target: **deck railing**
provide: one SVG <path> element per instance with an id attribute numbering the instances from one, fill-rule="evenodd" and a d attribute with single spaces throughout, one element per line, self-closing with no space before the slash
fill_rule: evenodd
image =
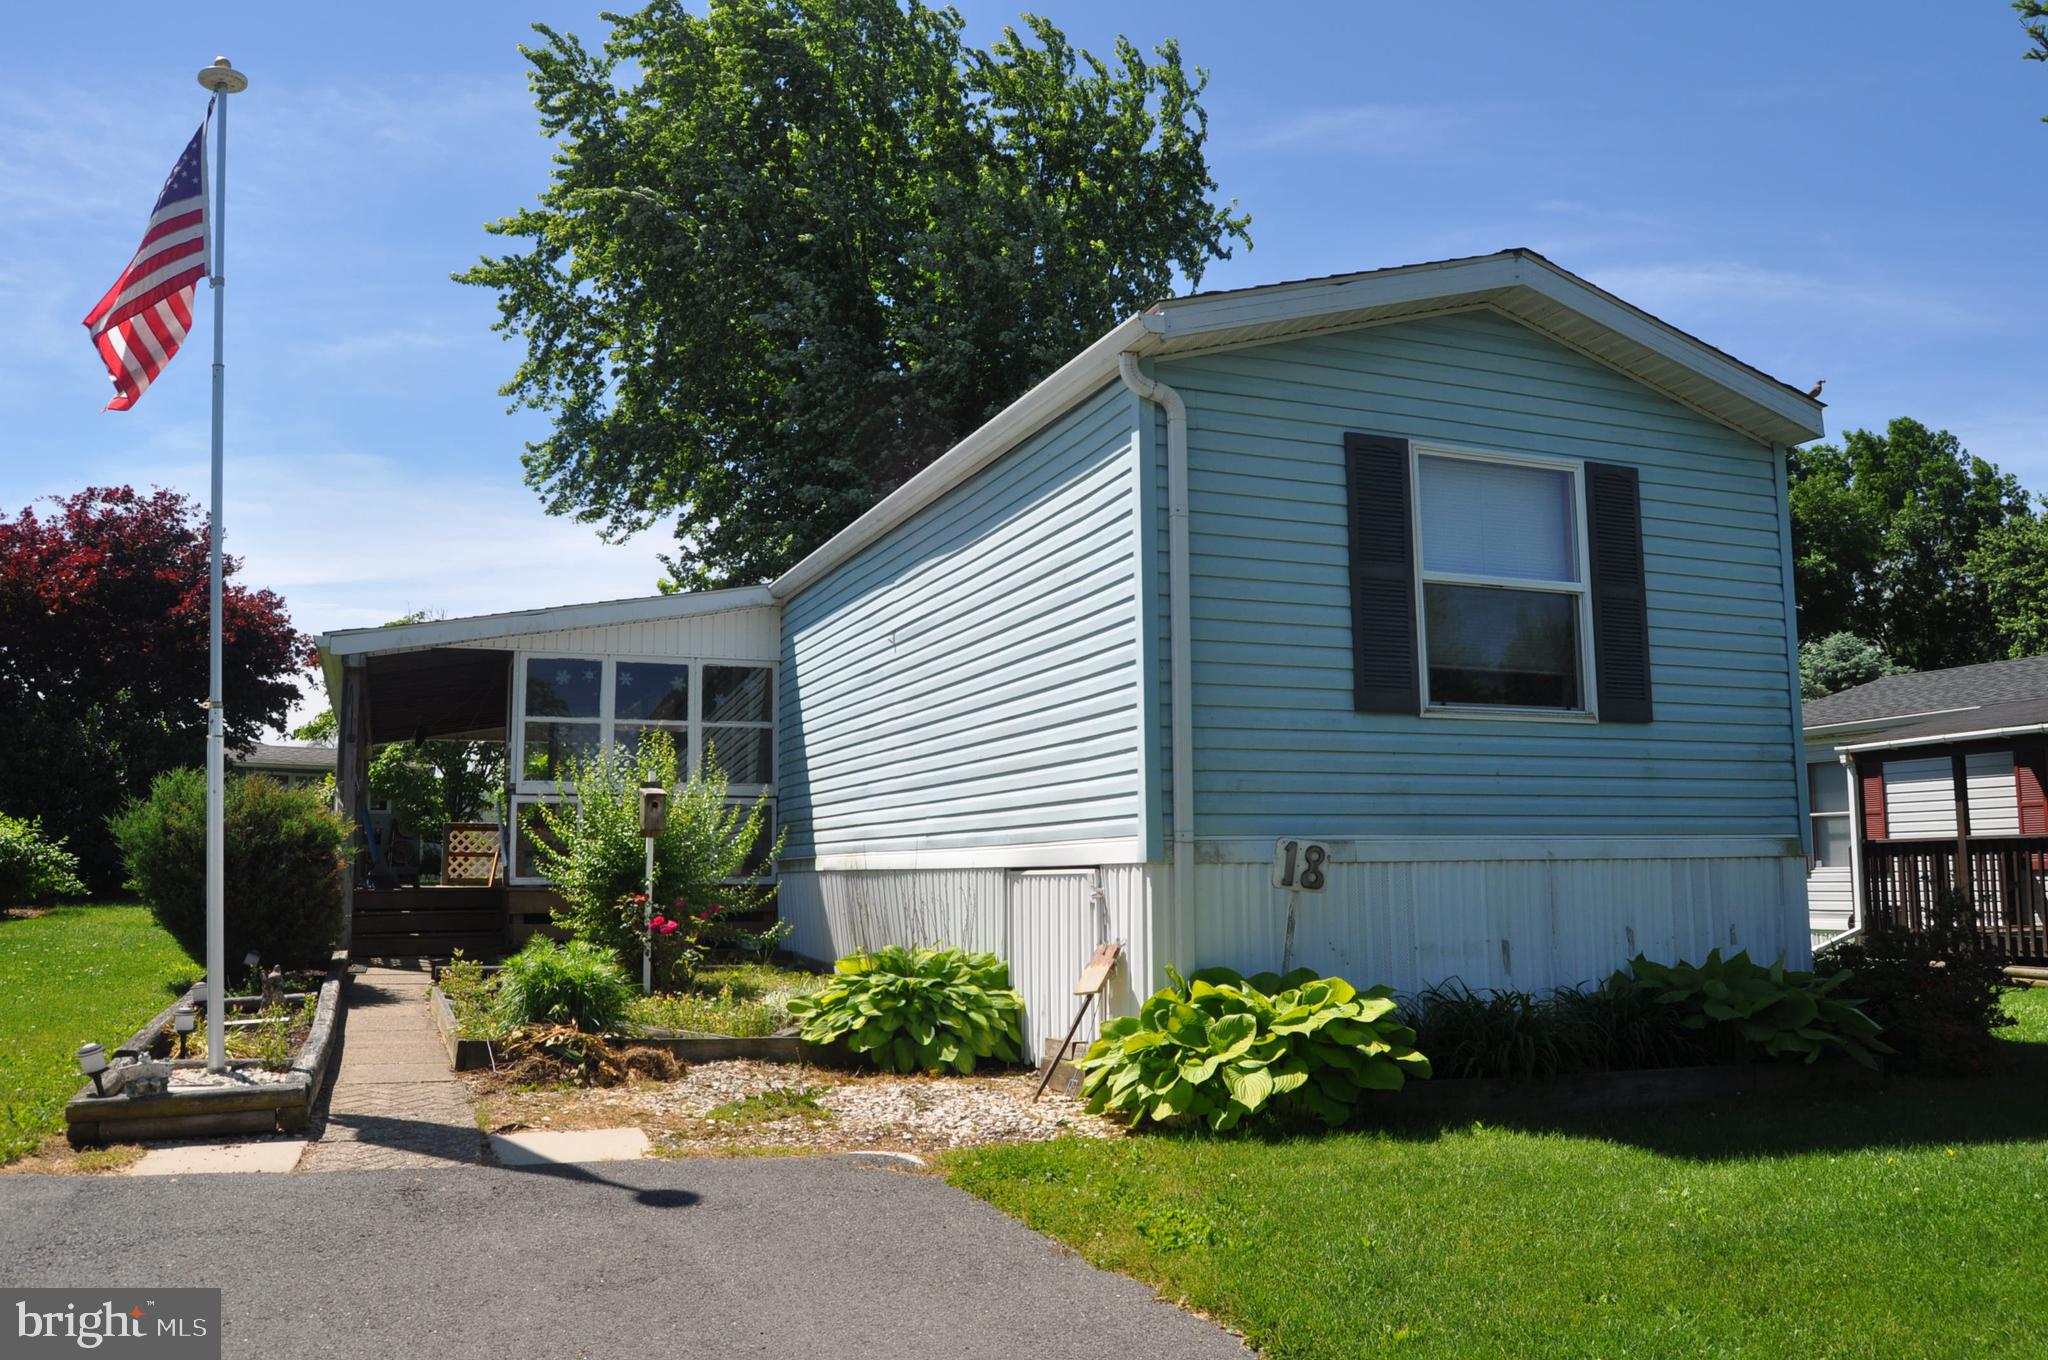
<path id="1" fill-rule="evenodd" d="M 1959 874 L 1957 844 L 1950 840 L 1894 840 L 1865 843 L 1865 903 L 1870 923 L 1888 922 L 1910 930 L 1924 930 L 1935 917 L 1942 898 L 1951 891 L 1965 893 L 1973 906 L 1977 929 L 1989 945 L 2014 962 L 2048 962 L 2048 837 L 1972 837 L 1969 842 L 1968 875 Z"/>

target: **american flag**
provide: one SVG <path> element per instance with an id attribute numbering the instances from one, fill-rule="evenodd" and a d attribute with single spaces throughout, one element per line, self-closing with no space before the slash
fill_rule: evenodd
<path id="1" fill-rule="evenodd" d="M 208 120 L 203 120 L 164 184 L 137 252 L 111 288 L 83 321 L 108 371 L 117 393 L 106 410 L 130 409 L 177 352 L 192 325 L 195 284 L 206 274 L 206 201 L 203 144 Z"/>

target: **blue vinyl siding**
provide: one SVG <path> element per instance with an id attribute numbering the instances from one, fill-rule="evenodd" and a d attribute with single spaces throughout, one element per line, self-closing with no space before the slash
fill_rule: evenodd
<path id="1" fill-rule="evenodd" d="M 1180 391 L 1189 409 L 1196 825 L 1198 836 L 1799 835 L 1800 829 L 1775 452 L 1493 312 L 1470 312 L 1159 363 L 1156 375 Z M 1628 464 L 1640 469 L 1656 721 L 1646 726 L 1361 714 L 1354 711 L 1342 436 L 1349 429 L 1462 446 Z"/>
<path id="2" fill-rule="evenodd" d="M 1113 384 L 785 603 L 778 790 L 789 858 L 1138 837 L 1142 803 L 1137 407 L 1126 389 Z"/>

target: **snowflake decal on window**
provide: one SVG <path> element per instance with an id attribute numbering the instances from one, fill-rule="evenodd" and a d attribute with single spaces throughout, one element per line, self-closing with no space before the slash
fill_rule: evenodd
<path id="1" fill-rule="evenodd" d="M 617 681 L 621 688 L 631 688 L 635 683 L 635 675 L 629 670 L 622 669 Z"/>
<path id="2" fill-rule="evenodd" d="M 559 686 L 568 686 L 572 680 L 572 674 L 565 668 L 556 671 L 553 676 L 553 682 Z"/>

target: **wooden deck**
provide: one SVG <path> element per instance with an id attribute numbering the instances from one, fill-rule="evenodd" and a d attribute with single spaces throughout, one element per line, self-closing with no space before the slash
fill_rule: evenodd
<path id="1" fill-rule="evenodd" d="M 1891 922 L 1910 930 L 1925 929 L 1947 893 L 1961 893 L 1972 903 L 1979 933 L 2011 963 L 2048 963 L 2048 836 L 1972 837 L 1967 842 L 1967 872 L 1961 871 L 1957 843 L 1949 840 L 1884 840 L 1865 843 L 1865 904 L 1870 922 Z"/>
<path id="2" fill-rule="evenodd" d="M 413 957 L 446 958 L 459 948 L 468 957 L 498 959 L 508 949 L 507 889 L 502 886 L 454 886 L 389 889 L 355 889 L 350 952 L 352 959 Z"/>

